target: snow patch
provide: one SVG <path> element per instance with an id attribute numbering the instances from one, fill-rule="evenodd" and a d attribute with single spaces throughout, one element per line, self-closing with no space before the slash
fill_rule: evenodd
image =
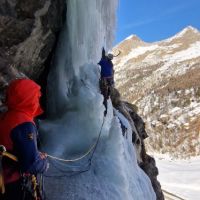
<path id="1" fill-rule="evenodd" d="M 126 38 L 125 39 L 125 40 L 129 40 L 136 36 L 137 35 L 131 35 Z"/>
<path id="2" fill-rule="evenodd" d="M 200 179 L 197 177 L 200 177 L 200 172 L 199 168 L 200 164 L 200 157 L 197 157 L 186 160 L 178 160 L 171 159 L 169 155 L 161 154 L 155 154 L 153 153 L 154 158 L 155 156 L 157 166 L 159 170 L 158 180 L 159 180 L 163 189 L 185 199 L 190 200 L 199 200 L 200 192 Z"/>
<path id="3" fill-rule="evenodd" d="M 199 30 L 191 26 L 189 26 L 185 28 L 180 32 L 178 33 L 174 36 L 168 39 L 161 41 L 164 42 L 168 42 L 166 43 L 173 41 L 171 40 L 175 40 L 175 39 L 183 37 L 186 32 L 190 30 L 191 31 L 193 31 L 193 33 L 198 34 L 200 33 Z"/>

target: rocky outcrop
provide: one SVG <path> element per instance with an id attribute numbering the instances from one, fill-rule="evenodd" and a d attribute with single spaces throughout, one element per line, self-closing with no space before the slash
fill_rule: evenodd
<path id="1" fill-rule="evenodd" d="M 10 65 L 11 66 L 16 69 L 15 73 L 12 75 L 15 76 L 17 71 L 35 80 L 37 80 L 39 76 L 44 69 L 45 63 L 47 59 L 51 52 L 56 40 L 57 35 L 61 28 L 64 20 L 65 2 L 64 0 L 5 0 L 0 0 L 0 54 L 1 64 L 5 68 L 9 68 L 7 71 L 10 71 Z M 7 75 L 10 76 L 10 73 Z"/>
<path id="2" fill-rule="evenodd" d="M 113 88 L 111 95 L 111 99 L 114 107 L 122 113 L 129 121 L 131 125 L 133 130 L 132 135 L 132 141 L 136 148 L 137 156 L 138 161 L 139 165 L 149 177 L 151 181 L 158 200 L 164 200 L 164 197 L 161 188 L 161 186 L 157 179 L 158 173 L 158 168 L 157 170 L 155 159 L 147 154 L 145 148 L 144 141 L 148 136 L 145 129 L 145 124 L 141 117 L 137 114 L 137 107 L 134 105 L 127 102 L 121 101 L 120 96 L 120 94 L 117 89 Z"/>
<path id="3" fill-rule="evenodd" d="M 65 0 L 2 0 L 0 2 L 0 110 L 4 110 L 1 99 L 4 98 L 3 92 L 5 87 L 9 81 L 17 77 L 26 76 L 40 82 L 40 77 L 45 68 L 48 69 L 55 45 L 56 45 L 57 37 L 65 19 L 65 10 L 66 12 Z"/>
<path id="4" fill-rule="evenodd" d="M 139 164 L 141 165 L 140 166 L 149 177 L 151 181 L 153 188 L 156 194 L 157 200 L 164 200 L 164 196 L 162 191 L 161 186 L 158 180 L 157 181 L 157 177 L 159 173 L 158 168 L 157 169 L 155 159 L 147 154 L 146 153 L 144 146 L 143 144 L 142 147 L 142 158 L 143 162 Z"/>

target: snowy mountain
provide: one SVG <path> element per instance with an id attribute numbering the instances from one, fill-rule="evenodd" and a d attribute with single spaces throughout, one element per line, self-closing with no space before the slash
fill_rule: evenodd
<path id="1" fill-rule="evenodd" d="M 146 123 L 146 128 L 149 135 L 148 146 L 149 150 L 155 150 L 163 153 L 168 152 L 175 156 L 182 157 L 199 155 L 200 153 L 200 92 L 200 32 L 194 28 L 189 26 L 170 38 L 162 41 L 151 43 L 146 43 L 134 35 L 127 38 L 115 47 L 113 51 L 120 50 L 121 54 L 114 59 L 115 69 L 115 79 L 116 85 L 124 99 L 135 104 L 138 108 L 138 112 L 142 115 Z"/>

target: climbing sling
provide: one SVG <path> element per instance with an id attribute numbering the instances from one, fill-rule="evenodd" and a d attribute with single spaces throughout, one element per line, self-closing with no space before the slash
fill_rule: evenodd
<path id="1" fill-rule="evenodd" d="M 22 200 L 41 200 L 43 199 L 42 195 L 43 197 L 43 191 L 41 191 L 41 188 L 38 183 L 36 176 L 32 174 L 25 174 L 25 172 L 22 176 L 22 185 L 21 183 L 22 189 Z"/>
<path id="2" fill-rule="evenodd" d="M 42 188 L 38 183 L 36 176 L 32 174 L 27 174 L 25 173 L 21 175 L 21 182 L 22 196 L 22 200 L 40 200 L 44 199 L 42 197 L 43 191 L 40 189 Z M 5 187 L 3 177 L 3 170 L 2 161 L 3 157 L 5 157 L 15 162 L 19 162 L 18 161 L 17 157 L 10 153 L 6 151 L 6 148 L 2 145 L 0 145 L 0 193 L 3 194 L 5 193 Z"/>

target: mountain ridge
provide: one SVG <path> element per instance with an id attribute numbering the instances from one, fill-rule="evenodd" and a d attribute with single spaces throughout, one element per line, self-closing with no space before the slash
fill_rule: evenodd
<path id="1" fill-rule="evenodd" d="M 139 40 L 145 43 L 150 44 L 159 42 L 163 42 L 164 41 L 172 38 L 179 35 L 183 35 L 185 32 L 190 31 L 194 33 L 199 33 L 200 31 L 196 28 L 190 25 L 187 26 L 175 34 L 169 37 L 158 41 L 148 42 L 141 39 L 138 35 L 134 34 L 132 34 L 127 37 L 116 45 L 114 48 L 122 43 L 127 40 Z"/>
<path id="2" fill-rule="evenodd" d="M 115 46 L 114 51 L 118 50 L 122 52 L 114 61 L 116 86 L 119 90 L 125 100 L 135 104 L 139 110 L 139 114 L 145 118 L 147 130 L 150 134 L 148 148 L 152 150 L 155 149 L 160 152 L 167 152 L 171 151 L 172 154 L 179 157 L 182 151 L 187 156 L 199 155 L 200 151 L 198 148 L 200 136 L 200 122 L 197 117 L 200 116 L 200 86 L 199 82 L 200 72 L 200 32 L 195 28 L 188 26 L 170 38 L 161 41 L 150 43 L 146 43 L 141 41 L 134 46 L 127 48 L 127 40 Z M 173 133 L 177 138 L 169 141 L 169 135 L 174 139 Z M 191 142 L 196 144 L 189 145 Z"/>

